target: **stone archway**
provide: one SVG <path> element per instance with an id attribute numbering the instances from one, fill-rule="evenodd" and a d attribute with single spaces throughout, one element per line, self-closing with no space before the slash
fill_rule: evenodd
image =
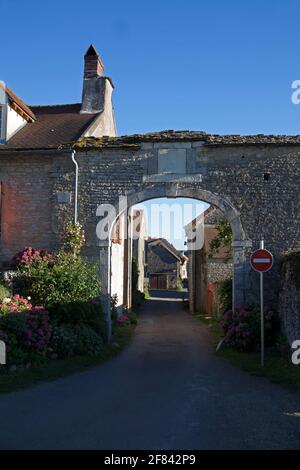
<path id="1" fill-rule="evenodd" d="M 126 210 L 139 203 L 158 198 L 190 198 L 209 203 L 216 206 L 223 212 L 224 216 L 231 225 L 233 234 L 233 298 L 234 305 L 245 303 L 245 299 L 246 251 L 252 245 L 251 241 L 246 239 L 245 233 L 243 229 L 239 212 L 227 198 L 203 189 L 199 187 L 199 183 L 187 184 L 167 181 L 167 182 L 146 183 L 139 191 L 127 191 L 123 196 L 126 200 L 126 208 L 119 207 L 119 199 L 112 204 L 115 210 L 116 217 Z M 111 332 L 110 316 L 111 294 L 111 266 L 110 262 L 111 254 L 111 243 L 109 235 L 107 240 L 99 240 L 101 271 L 101 281 L 103 297 L 103 306 L 107 323 L 108 338 L 110 338 Z M 108 233 L 110 235 L 116 218 L 109 220 Z"/>

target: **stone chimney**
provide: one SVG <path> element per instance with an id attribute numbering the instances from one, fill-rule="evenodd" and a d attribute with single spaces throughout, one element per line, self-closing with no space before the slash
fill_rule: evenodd
<path id="1" fill-rule="evenodd" d="M 90 45 L 84 57 L 84 74 L 81 113 L 95 114 L 99 114 L 99 116 L 94 123 L 90 126 L 86 132 L 86 136 L 100 137 L 104 135 L 111 136 L 116 136 L 116 130 L 112 100 L 112 93 L 114 86 L 111 79 L 103 75 L 104 67 L 100 57 L 94 46 Z"/>

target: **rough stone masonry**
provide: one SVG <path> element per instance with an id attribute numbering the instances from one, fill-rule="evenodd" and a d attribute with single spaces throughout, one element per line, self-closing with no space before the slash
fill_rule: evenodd
<path id="1" fill-rule="evenodd" d="M 276 267 L 264 277 L 267 293 L 267 303 L 276 304 L 279 284 L 278 262 L 282 254 L 298 245 L 300 237 L 299 193 L 298 186 L 300 172 L 299 161 L 300 143 L 298 138 L 261 136 L 249 137 L 212 136 L 202 133 L 170 132 L 115 138 L 85 139 L 75 144 L 76 156 L 79 166 L 79 220 L 83 223 L 87 237 L 86 256 L 98 261 L 101 252 L 103 291 L 109 290 L 105 259 L 108 255 L 108 246 L 97 239 L 96 228 L 99 218 L 96 214 L 99 205 L 108 202 L 117 206 L 119 195 L 127 195 L 129 205 L 157 197 L 192 197 L 212 203 L 219 207 L 232 224 L 234 239 L 235 296 L 238 303 L 258 303 L 258 274 L 249 270 L 249 250 L 258 247 L 261 237 L 265 240 L 266 247 L 274 253 Z M 1 261 L 7 261 L 19 249 L 28 244 L 53 249 L 60 246 L 64 223 L 73 216 L 75 173 L 68 148 L 62 150 L 15 152 L 1 152 L 1 165 L 0 176 L 3 187 L 3 217 L 5 221 L 2 234 Z M 70 194 L 70 199 L 61 196 Z"/>
<path id="2" fill-rule="evenodd" d="M 102 204 L 111 203 L 118 210 L 118 196 L 127 196 L 129 206 L 157 197 L 188 197 L 205 201 L 218 207 L 231 224 L 233 232 L 234 278 L 234 304 L 258 304 L 259 275 L 249 268 L 249 254 L 264 238 L 266 247 L 274 253 L 275 267 L 265 275 L 266 303 L 276 307 L 280 280 L 278 266 L 280 258 L 286 251 L 296 249 L 300 240 L 299 184 L 300 168 L 300 136 L 264 136 L 214 135 L 203 132 L 172 131 L 117 137 L 111 96 L 113 88 L 111 78 L 103 76 L 103 63 L 94 47 L 90 46 L 86 53 L 82 103 L 66 105 L 29 107 L 7 88 L 4 109 L 11 107 L 24 117 L 23 124 L 0 148 L 1 220 L 0 262 L 6 263 L 26 245 L 53 250 L 61 246 L 64 224 L 73 218 L 75 199 L 75 167 L 71 157 L 75 150 L 79 169 L 78 182 L 78 206 L 79 220 L 84 226 L 87 242 L 84 255 L 100 264 L 101 280 L 105 311 L 108 319 L 110 312 L 110 241 L 97 239 L 96 228 L 100 219 L 97 210 Z"/>

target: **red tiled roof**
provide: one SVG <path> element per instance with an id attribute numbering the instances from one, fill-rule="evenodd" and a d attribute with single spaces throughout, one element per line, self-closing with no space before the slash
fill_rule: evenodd
<path id="1" fill-rule="evenodd" d="M 15 134 L 6 144 L 0 146 L 0 151 L 10 150 L 45 149 L 57 148 L 62 145 L 76 140 L 80 138 L 84 132 L 98 116 L 98 114 L 80 114 L 81 103 L 74 104 L 41 106 L 30 106 L 36 118 L 36 122 L 29 123 Z"/>

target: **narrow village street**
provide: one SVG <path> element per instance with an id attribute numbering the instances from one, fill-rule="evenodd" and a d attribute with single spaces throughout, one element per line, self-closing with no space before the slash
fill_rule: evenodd
<path id="1" fill-rule="evenodd" d="M 0 449 L 221 449 L 300 449 L 300 397 L 259 378 L 253 377 L 232 366 L 226 361 L 215 356 L 208 332 L 199 322 L 183 309 L 181 294 L 169 292 L 148 300 L 140 313 L 138 326 L 131 344 L 115 358 L 93 369 L 68 377 L 0 397 Z"/>

